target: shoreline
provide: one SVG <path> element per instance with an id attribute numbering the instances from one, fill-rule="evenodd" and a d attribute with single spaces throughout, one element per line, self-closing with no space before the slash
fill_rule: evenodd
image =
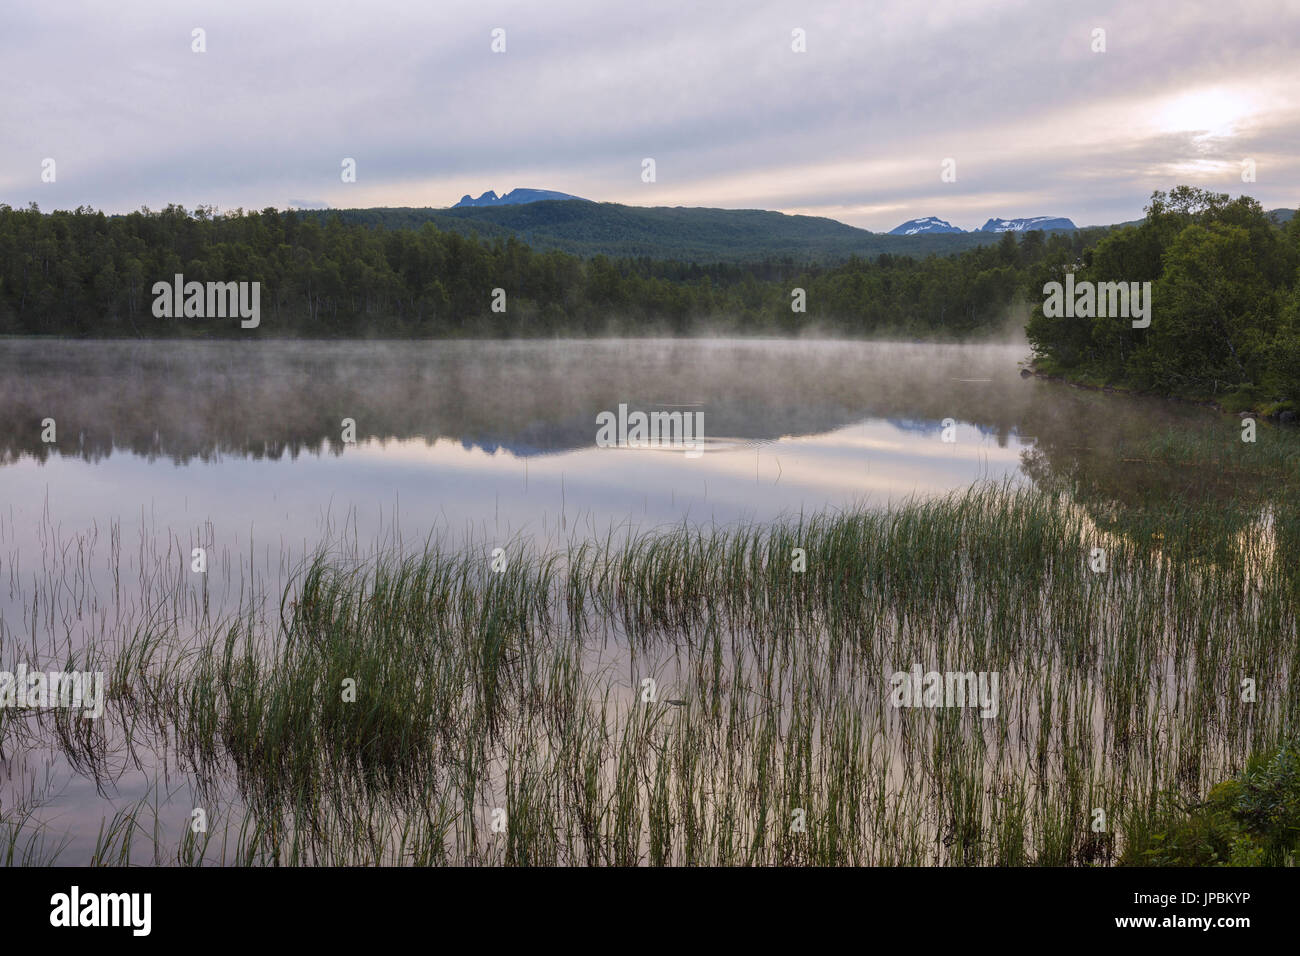
<path id="1" fill-rule="evenodd" d="M 1151 399 L 1178 404 L 1211 409 L 1226 415 L 1238 417 L 1260 417 L 1274 424 L 1296 426 L 1296 419 L 1282 419 L 1287 410 L 1267 414 L 1257 408 L 1234 412 L 1230 411 L 1217 401 L 1193 399 L 1175 395 L 1169 395 L 1118 385 L 1096 385 L 1071 379 L 1064 375 L 1042 371 L 1031 362 L 1021 366 L 1021 376 L 1025 378 L 1032 377 L 1082 390 L 1123 395 L 1129 397 Z"/>

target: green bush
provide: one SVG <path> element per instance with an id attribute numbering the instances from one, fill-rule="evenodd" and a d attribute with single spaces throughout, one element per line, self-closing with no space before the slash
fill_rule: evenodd
<path id="1" fill-rule="evenodd" d="M 1130 843 L 1119 863 L 1123 865 L 1186 866 L 1295 866 L 1300 848 L 1300 742 L 1291 741 L 1273 753 L 1252 757 L 1243 775 L 1212 787 L 1204 801 L 1180 812 L 1168 813 L 1155 832 L 1147 833 Z"/>

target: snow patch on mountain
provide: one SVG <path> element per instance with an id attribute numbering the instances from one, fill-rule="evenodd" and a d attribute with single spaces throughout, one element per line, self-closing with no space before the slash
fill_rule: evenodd
<path id="1" fill-rule="evenodd" d="M 1075 224 L 1068 218 L 1048 216 L 1039 216 L 1013 219 L 990 218 L 981 228 L 972 232 L 1023 232 L 1035 230 L 1076 230 Z M 965 233 L 963 229 L 954 226 L 946 220 L 931 216 L 907 221 L 890 231 L 889 235 L 908 236 L 922 234 L 953 233 Z"/>
<path id="2" fill-rule="evenodd" d="M 1069 219 L 1061 217 L 1039 216 L 1015 219 L 1005 219 L 991 218 L 977 231 L 986 232 L 1022 232 L 1036 230 L 1074 230 L 1078 227 Z"/>
<path id="3" fill-rule="evenodd" d="M 541 201 L 582 199 L 583 198 L 556 191 L 525 188 L 517 188 L 500 197 L 492 190 L 486 191 L 476 199 L 467 194 L 452 208 L 515 205 Z"/>
<path id="4" fill-rule="evenodd" d="M 924 217 L 905 222 L 889 232 L 888 235 L 907 235 L 945 233 L 960 233 L 964 231 L 959 228 L 953 226 L 946 221 L 935 217 Z"/>

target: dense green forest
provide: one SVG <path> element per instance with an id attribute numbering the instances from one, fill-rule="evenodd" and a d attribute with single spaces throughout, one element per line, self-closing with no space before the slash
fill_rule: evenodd
<path id="1" fill-rule="evenodd" d="M 614 258 L 652 258 L 704 262 L 754 263 L 769 260 L 829 264 L 855 257 L 870 258 L 886 253 L 922 258 L 930 254 L 949 255 L 1000 241 L 1000 233 L 925 234 L 898 236 L 870 232 L 829 218 L 787 214 L 763 210 L 736 210 L 690 207 L 638 207 L 581 200 L 562 200 L 493 207 L 464 207 L 444 209 L 401 207 L 300 211 L 301 216 L 314 218 L 323 225 L 336 215 L 346 224 L 356 223 L 393 229 L 418 229 L 427 223 L 470 238 L 505 239 L 512 235 L 539 251 L 564 251 L 587 258 L 602 254 Z"/>
<path id="2" fill-rule="evenodd" d="M 1041 369 L 1074 378 L 1158 393 L 1219 402 L 1230 408 L 1283 408 L 1300 401 L 1300 218 L 1266 213 L 1255 200 L 1181 186 L 1166 193 L 1156 191 L 1141 223 L 1114 231 L 1085 251 L 1080 261 L 1042 260 L 1033 268 L 1028 290 L 1037 300 L 1026 330 Z M 1062 280 L 1066 271 L 1074 271 L 1074 281 L 1151 282 L 1151 322 L 1148 328 L 1134 328 L 1127 318 L 1048 317 L 1043 310 L 1043 289 L 1046 282 Z"/>
<path id="3" fill-rule="evenodd" d="M 1145 219 L 1119 228 L 1001 235 L 997 242 L 945 256 L 876 255 L 814 265 L 776 257 L 747 263 L 578 254 L 534 248 L 514 236 L 468 237 L 429 221 L 413 227 L 319 212 L 186 210 L 178 206 L 114 217 L 88 209 L 49 213 L 0 205 L 0 334 L 126 337 L 255 335 L 277 337 L 528 337 L 570 335 L 798 334 L 889 335 L 925 339 L 957 339 L 995 334 L 1033 305 L 1026 330 L 1040 369 L 1083 381 L 1219 402 L 1231 407 L 1284 409 L 1300 402 L 1300 220 L 1265 212 L 1257 202 L 1182 186 L 1154 194 Z M 226 318 L 160 318 L 154 314 L 153 285 L 180 273 L 190 282 L 260 282 L 261 325 L 251 331 Z M 1150 327 L 1135 329 L 1127 317 L 1050 316 L 1044 312 L 1044 286 L 1071 271 L 1075 282 L 1152 283 Z M 805 311 L 793 309 L 795 289 L 804 289 Z"/>
<path id="4" fill-rule="evenodd" d="M 178 206 L 111 217 L 89 209 L 51 213 L 0 206 L 0 334 L 98 336 L 526 336 L 621 334 L 686 334 L 712 332 L 790 334 L 807 330 L 852 336 L 886 334 L 923 338 L 978 336 L 1004 327 L 1034 266 L 1076 259 L 1100 232 L 1003 234 L 997 243 L 950 256 L 852 258 L 839 264 L 800 266 L 788 261 L 704 264 L 643 258 L 580 257 L 557 251 L 538 252 L 516 239 L 469 239 L 427 223 L 417 229 L 392 229 L 272 209 L 218 215 L 203 207 L 191 213 Z M 237 319 L 155 317 L 153 286 L 180 273 L 187 282 L 259 281 L 261 322 L 257 330 L 242 330 Z M 505 312 L 493 311 L 494 289 L 505 289 Z M 794 311 L 796 288 L 806 290 L 806 311 Z"/>

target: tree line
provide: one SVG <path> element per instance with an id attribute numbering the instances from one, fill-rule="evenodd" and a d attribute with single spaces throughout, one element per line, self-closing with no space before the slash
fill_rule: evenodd
<path id="1" fill-rule="evenodd" d="M 556 250 L 539 251 L 513 237 L 473 238 L 426 223 L 416 228 L 392 228 L 272 208 L 249 212 L 173 206 L 112 217 L 88 208 L 48 213 L 0 205 L 0 334 L 96 337 L 539 337 L 600 335 L 799 334 L 955 339 L 987 337 L 1006 328 L 1009 316 L 1028 313 L 1027 334 L 1040 368 L 1076 379 L 1256 408 L 1300 402 L 1300 217 L 1279 225 L 1254 201 L 1183 186 L 1154 194 L 1141 223 L 1113 229 L 1003 235 L 998 242 L 946 256 L 911 257 L 887 253 L 820 265 L 797 264 L 791 259 L 712 264 L 669 259 L 574 255 Z M 227 318 L 162 317 L 154 313 L 155 283 L 171 284 L 178 273 L 191 282 L 260 282 L 261 325 L 249 331 Z M 1151 323 L 1138 329 L 1124 316 L 1060 316 L 1043 309 L 1045 286 L 1073 272 L 1072 282 L 1151 283 Z"/>
<path id="2" fill-rule="evenodd" d="M 1113 231 L 1072 261 L 1043 260 L 1032 268 L 1028 294 L 1038 296 L 1026 329 L 1040 368 L 1080 380 L 1120 385 L 1157 393 L 1218 402 L 1230 408 L 1286 408 L 1300 400 L 1300 215 L 1281 226 L 1254 200 L 1180 185 L 1168 192 L 1155 191 L 1141 223 Z M 1125 316 L 1050 316 L 1044 308 L 1044 285 L 1064 279 L 1067 272 L 1074 272 L 1073 282 L 1151 282 L 1151 324 L 1138 329 Z"/>
<path id="3" fill-rule="evenodd" d="M 1004 325 L 1033 267 L 1074 259 L 1097 237 L 1091 233 L 1005 234 L 1000 242 L 949 256 L 852 258 L 834 265 L 799 265 L 790 260 L 711 264 L 648 258 L 579 257 L 559 251 L 536 251 L 513 237 L 484 240 L 441 230 L 434 225 L 389 229 L 271 208 L 220 214 L 204 206 L 191 212 L 177 205 L 115 217 L 87 208 L 49 213 L 0 205 L 0 334 L 99 337 L 229 336 L 322 337 L 525 337 L 579 335 L 795 334 L 806 331 L 855 336 L 889 334 L 928 339 L 980 336 Z M 171 284 L 178 273 L 188 282 L 260 282 L 261 323 L 254 331 L 224 318 L 160 317 L 154 313 L 154 283 Z M 803 289 L 804 311 L 797 311 L 796 289 Z"/>

